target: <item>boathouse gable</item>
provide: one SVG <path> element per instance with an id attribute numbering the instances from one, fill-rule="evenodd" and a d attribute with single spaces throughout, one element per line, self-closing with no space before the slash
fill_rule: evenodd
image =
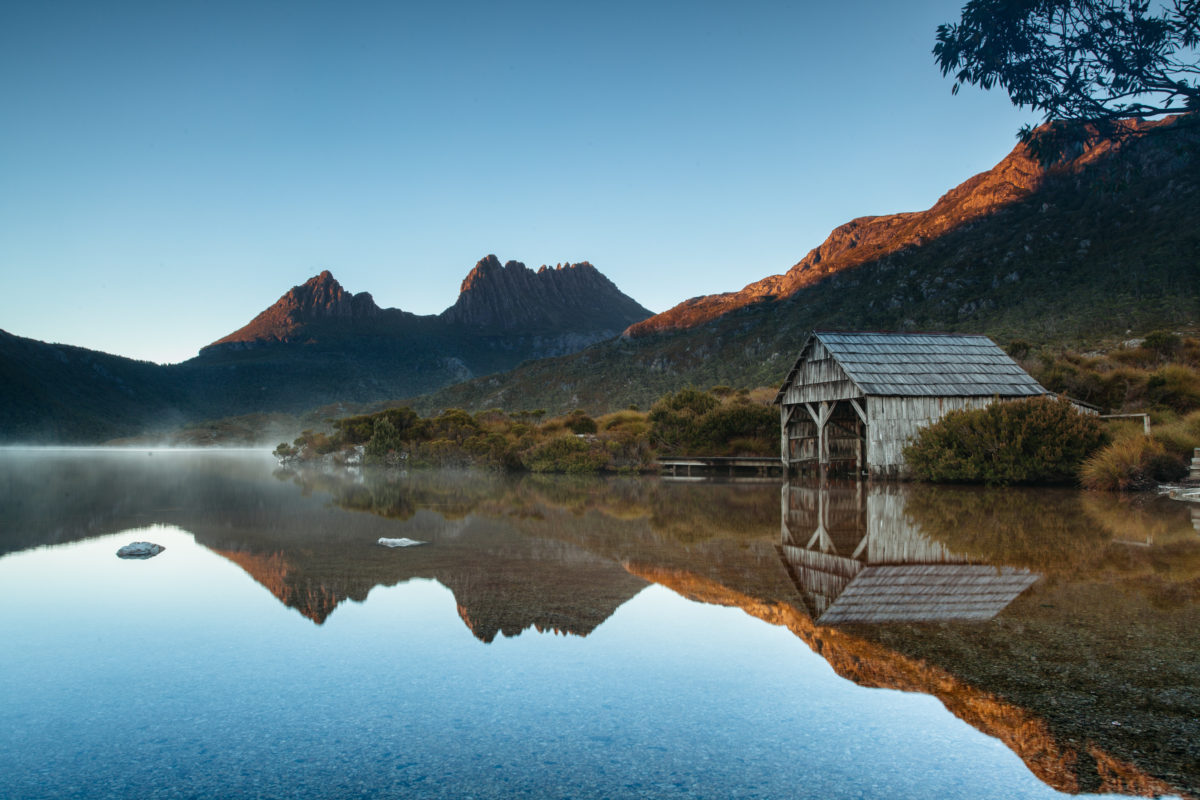
<path id="1" fill-rule="evenodd" d="M 1048 392 L 985 335 L 814 331 L 808 338 L 775 399 L 781 410 L 781 457 L 785 467 L 824 466 L 875 476 L 897 476 L 903 473 L 903 449 L 919 431 L 953 410 L 983 407 L 996 400 L 1044 395 Z"/>

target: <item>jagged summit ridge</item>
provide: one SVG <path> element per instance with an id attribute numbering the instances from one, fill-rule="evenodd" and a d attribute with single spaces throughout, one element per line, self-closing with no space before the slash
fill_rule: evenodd
<path id="1" fill-rule="evenodd" d="M 462 282 L 456 303 L 439 315 L 420 316 L 392 308 L 380 308 L 368 292 L 350 293 L 326 270 L 288 291 L 248 324 L 202 349 L 202 356 L 278 344 L 300 344 L 366 336 L 379 340 L 413 341 L 415 337 L 472 335 L 476 332 L 524 337 L 532 355 L 544 356 L 571 352 L 594 342 L 616 336 L 628 326 L 650 316 L 651 312 L 623 293 L 588 261 L 544 266 L 535 272 L 516 260 L 502 264 L 495 255 L 489 255 L 477 262 Z"/>
<path id="2" fill-rule="evenodd" d="M 606 277 L 587 261 L 559 264 L 554 267 L 544 265 L 535 271 L 512 259 L 502 265 L 496 255 L 489 255 L 479 261 L 462 282 L 457 302 L 441 315 L 442 320 L 471 327 L 507 330 L 608 330 L 614 334 L 651 315 L 649 311 L 623 293 Z"/>
<path id="3" fill-rule="evenodd" d="M 354 294 L 346 291 L 327 269 L 302 284 L 293 287 L 271 306 L 259 314 L 247 325 L 211 344 L 208 348 L 257 342 L 276 342 L 283 343 L 295 341 L 306 324 L 323 320 L 367 319 L 379 316 L 382 312 L 368 292 Z"/>

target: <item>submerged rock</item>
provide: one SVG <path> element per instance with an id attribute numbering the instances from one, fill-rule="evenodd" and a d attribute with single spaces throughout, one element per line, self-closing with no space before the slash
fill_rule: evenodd
<path id="1" fill-rule="evenodd" d="M 389 547 L 405 547 L 426 544 L 424 542 L 407 538 L 389 538 L 383 537 L 378 540 L 378 544 Z"/>
<path id="2" fill-rule="evenodd" d="M 141 541 L 131 543 L 120 548 L 117 552 L 118 558 L 135 559 L 146 559 L 157 555 L 162 552 L 165 548 L 159 544 Z"/>

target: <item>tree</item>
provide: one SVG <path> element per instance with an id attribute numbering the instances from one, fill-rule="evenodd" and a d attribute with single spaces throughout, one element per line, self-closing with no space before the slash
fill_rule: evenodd
<path id="1" fill-rule="evenodd" d="M 954 94 L 966 83 L 988 89 L 998 85 L 1007 91 L 1015 105 L 1042 112 L 1046 126 L 1024 126 L 1018 135 L 1044 164 L 1055 161 L 1074 146 L 1154 130 L 1125 122 L 1200 109 L 1200 0 L 1172 0 L 1164 3 L 1145 0 L 971 0 L 963 9 L 959 23 L 939 25 L 933 53 L 943 75 L 954 75 Z"/>

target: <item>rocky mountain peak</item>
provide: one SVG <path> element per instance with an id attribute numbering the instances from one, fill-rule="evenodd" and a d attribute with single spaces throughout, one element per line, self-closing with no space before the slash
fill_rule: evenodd
<path id="1" fill-rule="evenodd" d="M 377 316 L 382 312 L 368 292 L 354 294 L 346 291 L 327 269 L 303 283 L 291 289 L 244 327 L 218 340 L 202 350 L 224 347 L 242 347 L 260 343 L 295 341 L 304 325 L 325 320 L 340 320 L 363 319 Z"/>
<path id="2" fill-rule="evenodd" d="M 552 329 L 560 331 L 595 330 L 611 331 L 614 335 L 629 325 L 650 315 L 649 311 L 624 294 L 607 278 L 588 262 L 560 263 L 552 267 L 544 265 L 534 272 L 519 261 L 510 260 L 502 265 L 496 255 L 489 255 L 479 261 L 463 281 L 457 302 L 441 315 L 444 321 L 473 327 L 506 330 L 531 330 Z"/>

